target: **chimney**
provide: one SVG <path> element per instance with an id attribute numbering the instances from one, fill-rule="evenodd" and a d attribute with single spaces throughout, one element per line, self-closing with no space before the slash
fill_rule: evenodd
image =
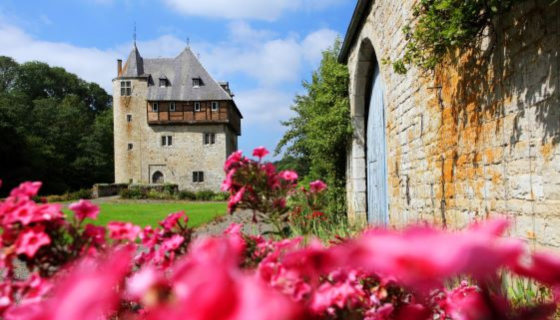
<path id="1" fill-rule="evenodd" d="M 120 59 L 117 60 L 118 68 L 118 76 L 121 76 L 122 74 L 122 60 Z"/>

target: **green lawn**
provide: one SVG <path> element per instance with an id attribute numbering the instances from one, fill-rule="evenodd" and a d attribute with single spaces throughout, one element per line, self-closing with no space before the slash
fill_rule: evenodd
<path id="1" fill-rule="evenodd" d="M 129 222 L 143 227 L 148 225 L 155 226 L 169 214 L 184 210 L 189 217 L 189 227 L 195 227 L 210 222 L 218 216 L 224 215 L 227 210 L 227 203 L 206 203 L 202 202 L 198 203 L 179 202 L 145 203 L 137 202 L 139 203 L 130 202 L 123 203 L 115 202 L 109 202 L 100 204 L 101 211 L 97 219 L 93 223 L 99 225 L 105 225 L 111 221 L 118 221 Z M 63 210 L 69 214 L 68 209 Z"/>

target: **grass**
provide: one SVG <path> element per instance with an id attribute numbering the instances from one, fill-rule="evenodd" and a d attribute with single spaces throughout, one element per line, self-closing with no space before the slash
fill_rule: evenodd
<path id="1" fill-rule="evenodd" d="M 149 225 L 154 227 L 169 214 L 184 210 L 189 217 L 189 227 L 196 227 L 210 222 L 216 218 L 225 214 L 227 209 L 227 203 L 206 203 L 175 202 L 149 203 L 125 202 L 110 202 L 99 204 L 101 211 L 97 219 L 91 222 L 97 225 L 105 225 L 109 222 L 114 221 L 130 222 L 143 227 Z M 68 214 L 70 211 L 66 208 L 64 211 Z"/>

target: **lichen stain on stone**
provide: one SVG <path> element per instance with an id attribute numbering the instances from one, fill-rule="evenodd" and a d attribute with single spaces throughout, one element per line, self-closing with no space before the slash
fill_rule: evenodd
<path id="1" fill-rule="evenodd" d="M 454 210 L 453 206 L 457 197 L 468 199 L 474 197 L 480 199 L 485 199 L 486 180 L 490 182 L 494 187 L 503 183 L 502 175 L 490 169 L 490 166 L 501 162 L 503 158 L 503 149 L 500 143 L 496 143 L 496 139 L 500 139 L 503 128 L 503 123 L 500 119 L 500 107 L 503 103 L 493 95 L 499 85 L 495 80 L 495 73 L 491 65 L 485 67 L 475 59 L 471 53 L 467 53 L 451 57 L 435 71 L 433 86 L 441 86 L 441 98 L 443 106 L 436 100 L 429 100 L 429 108 L 432 113 L 439 112 L 441 116 L 441 122 L 436 141 L 436 147 L 431 149 L 430 161 L 432 169 L 436 169 L 433 164 L 439 162 L 441 173 L 439 189 L 446 189 L 435 191 L 436 195 L 446 202 L 447 210 Z"/>
<path id="2" fill-rule="evenodd" d="M 546 162 L 550 161 L 552 155 L 555 147 L 552 141 L 547 143 L 543 143 L 540 147 L 540 152 Z"/>

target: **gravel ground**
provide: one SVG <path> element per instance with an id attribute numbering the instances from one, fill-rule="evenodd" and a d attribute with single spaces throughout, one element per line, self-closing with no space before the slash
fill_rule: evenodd
<path id="1" fill-rule="evenodd" d="M 247 234 L 251 234 L 256 235 L 261 234 L 264 232 L 272 230 L 272 226 L 265 224 L 261 222 L 255 223 L 252 222 L 253 214 L 250 210 L 246 210 L 242 211 L 238 211 L 231 215 L 226 215 L 210 223 L 197 228 L 195 232 L 196 236 L 212 236 L 221 234 L 225 230 L 233 223 L 238 223 L 243 224 L 243 232 Z"/>

